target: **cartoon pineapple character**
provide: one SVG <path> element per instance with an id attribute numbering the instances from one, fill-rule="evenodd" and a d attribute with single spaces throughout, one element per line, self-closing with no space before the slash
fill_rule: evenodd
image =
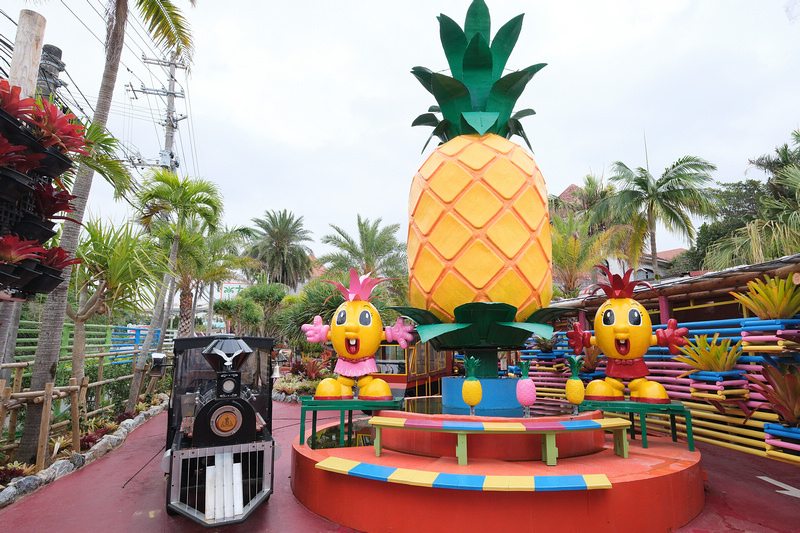
<path id="1" fill-rule="evenodd" d="M 524 408 L 524 417 L 526 418 L 530 417 L 530 406 L 534 404 L 536 400 L 536 388 L 535 384 L 529 375 L 530 363 L 529 359 L 520 362 L 522 377 L 517 381 L 516 388 L 516 397 L 519 402 Z"/>
<path id="2" fill-rule="evenodd" d="M 583 356 L 571 356 L 566 359 L 572 375 L 567 379 L 565 391 L 567 400 L 574 406 L 573 414 L 578 415 L 578 405 L 583 402 L 585 393 L 583 383 L 580 379 L 579 372 L 582 366 Z"/>
<path id="3" fill-rule="evenodd" d="M 488 9 L 482 0 L 474 0 L 468 9 L 464 30 L 445 14 L 439 17 L 441 39 L 452 77 L 416 66 L 411 71 L 440 105 L 431 109 L 442 113 L 441 121 L 432 113 L 421 114 L 412 125 L 434 125 L 434 134 L 444 142 L 430 156 L 415 175 L 410 189 L 408 250 L 410 302 L 412 306 L 429 310 L 445 322 L 453 321 L 453 308 L 467 302 L 504 302 L 517 308 L 516 320 L 525 320 L 535 309 L 548 306 L 552 292 L 551 242 L 545 182 L 535 162 L 526 150 L 506 138 L 519 134 L 531 147 L 518 119 L 535 113 L 527 108 L 512 115 L 513 107 L 526 84 L 546 64 L 537 64 L 503 76 L 506 64 L 521 29 L 522 15 L 517 16 L 499 29 L 490 45 L 490 21 Z"/>
<path id="4" fill-rule="evenodd" d="M 465 403 L 470 406 L 470 415 L 475 416 L 475 406 L 481 402 L 482 398 L 482 387 L 480 382 L 475 376 L 476 371 L 480 363 L 480 358 L 473 356 L 465 356 L 465 369 L 467 377 L 462 388 L 462 397 Z"/>

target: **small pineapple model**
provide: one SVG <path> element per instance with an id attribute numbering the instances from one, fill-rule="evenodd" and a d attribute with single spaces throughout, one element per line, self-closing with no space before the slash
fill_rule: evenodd
<path id="1" fill-rule="evenodd" d="M 527 83 L 546 64 L 537 64 L 502 76 L 521 29 L 522 14 L 500 27 L 490 45 L 490 16 L 484 0 L 474 0 L 468 9 L 464 29 L 444 14 L 439 17 L 441 39 L 452 77 L 415 66 L 411 72 L 439 103 L 430 110 L 442 114 L 441 122 L 433 112 L 421 115 L 412 124 L 434 126 L 433 134 L 444 142 L 429 157 L 414 177 L 410 190 L 408 251 L 410 304 L 414 307 L 429 310 L 444 322 L 453 322 L 455 307 L 468 302 L 501 302 L 517 307 L 517 320 L 523 321 L 537 309 L 548 306 L 552 292 L 551 240 L 546 186 L 538 167 L 527 151 L 506 138 L 518 134 L 530 145 L 519 119 L 535 113 L 527 108 L 512 115 L 514 105 Z"/>
<path id="2" fill-rule="evenodd" d="M 480 358 L 472 356 L 464 356 L 465 368 L 467 377 L 462 388 L 462 397 L 465 403 L 470 406 L 470 416 L 475 416 L 475 406 L 481 402 L 482 398 L 482 387 L 480 382 L 475 376 L 476 371 L 480 363 Z"/>
<path id="3" fill-rule="evenodd" d="M 571 373 L 571 375 L 568 379 L 566 385 L 566 398 L 573 406 L 573 415 L 578 415 L 578 405 L 583 402 L 585 393 L 583 383 L 580 379 L 579 372 L 582 366 L 582 356 L 569 356 L 567 360 Z"/>
<path id="4" fill-rule="evenodd" d="M 516 395 L 517 399 L 524 408 L 524 418 L 530 418 L 530 406 L 534 404 L 536 400 L 536 388 L 535 384 L 529 375 L 530 364 L 530 360 L 520 361 L 520 365 L 522 373 L 522 378 L 519 379 L 516 385 Z"/>

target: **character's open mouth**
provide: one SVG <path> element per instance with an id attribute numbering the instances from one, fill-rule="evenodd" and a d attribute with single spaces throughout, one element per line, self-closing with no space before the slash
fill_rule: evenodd
<path id="1" fill-rule="evenodd" d="M 628 340 L 615 339 L 615 347 L 620 356 L 621 355 L 624 356 L 628 354 L 630 348 L 630 344 Z"/>
<path id="2" fill-rule="evenodd" d="M 349 355 L 356 355 L 359 351 L 360 343 L 359 339 L 346 339 L 346 349 Z"/>

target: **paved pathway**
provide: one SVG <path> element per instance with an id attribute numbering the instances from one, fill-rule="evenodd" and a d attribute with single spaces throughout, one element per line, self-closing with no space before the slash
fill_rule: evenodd
<path id="1" fill-rule="evenodd" d="M 344 533 L 353 531 L 311 513 L 294 498 L 290 486 L 291 441 L 298 436 L 299 405 L 275 402 L 273 426 L 275 439 L 282 451 L 275 465 L 274 492 L 269 501 L 261 505 L 245 523 L 221 528 L 206 529 L 184 517 L 167 515 L 165 511 L 165 478 L 159 466 L 165 439 L 166 412 L 134 430 L 121 447 L 95 462 L 54 482 L 0 511 L 0 531 L 23 533 L 89 531 L 147 533 L 223 531 L 227 533 L 270 531 L 285 533 Z M 787 533 L 800 531 L 800 467 L 700 443 L 704 467 L 707 472 L 707 503 L 701 515 L 679 531 L 685 533 L 728 532 L 767 533 Z M 321 412 L 318 420 L 335 420 L 339 415 Z M 513 530 L 513 510 L 509 510 L 509 531 Z M 636 531 L 635 525 L 621 525 L 621 530 Z M 391 508 L 391 502 L 383 502 L 387 509 Z"/>

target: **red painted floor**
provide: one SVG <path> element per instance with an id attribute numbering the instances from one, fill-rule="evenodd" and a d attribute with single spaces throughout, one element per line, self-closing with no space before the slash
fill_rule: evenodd
<path id="1" fill-rule="evenodd" d="M 353 531 L 311 513 L 294 498 L 290 488 L 290 465 L 291 441 L 298 437 L 299 405 L 275 403 L 274 436 L 283 453 L 275 463 L 275 491 L 270 500 L 257 509 L 245 523 L 224 528 L 206 529 L 184 517 L 167 515 L 164 508 L 165 482 L 159 465 L 165 438 L 166 414 L 160 415 L 132 432 L 123 446 L 97 461 L 0 510 L 0 530 L 18 533 L 97 531 L 146 533 L 220 531 L 227 533 L 266 531 L 285 533 L 349 532 Z M 800 467 L 774 461 L 711 445 L 700 443 L 699 448 L 707 475 L 706 504 L 702 513 L 688 525 L 678 530 L 685 533 L 728 532 L 767 533 L 788 533 L 800 531 Z M 635 525 L 620 523 L 620 531 L 636 531 Z M 333 420 L 339 416 L 320 413 L 319 420 Z M 509 510 L 509 531 L 513 526 L 513 510 Z M 759 477 L 769 477 L 777 483 L 766 482 Z"/>

